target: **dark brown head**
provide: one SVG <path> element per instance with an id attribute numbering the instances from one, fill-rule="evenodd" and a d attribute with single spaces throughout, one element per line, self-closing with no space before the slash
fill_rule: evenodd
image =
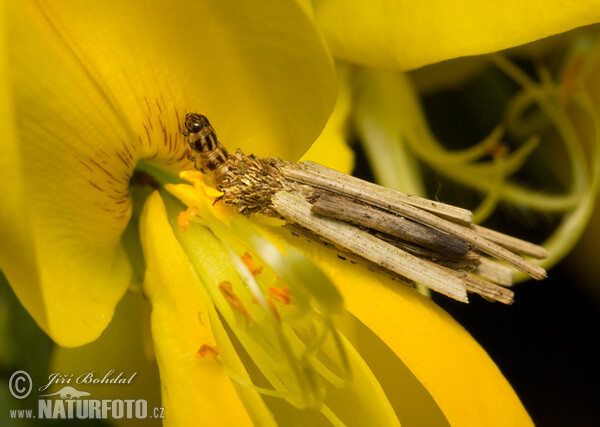
<path id="1" fill-rule="evenodd" d="M 187 113 L 185 120 L 185 127 L 188 133 L 192 134 L 193 133 L 197 133 L 201 132 L 205 129 L 207 129 L 209 133 L 213 131 L 209 121 L 205 116 L 200 114 L 194 113 Z"/>

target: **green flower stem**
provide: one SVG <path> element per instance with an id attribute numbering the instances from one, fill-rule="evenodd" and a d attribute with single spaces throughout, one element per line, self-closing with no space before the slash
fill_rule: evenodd
<path id="1" fill-rule="evenodd" d="M 523 88 L 528 92 L 539 96 L 540 89 L 534 80 L 532 79 L 505 56 L 500 53 L 492 53 L 488 55 L 488 59 L 504 72 Z"/>
<path id="2" fill-rule="evenodd" d="M 427 144 L 420 144 L 425 138 L 406 138 L 415 153 L 420 159 L 429 164 L 440 173 L 459 183 L 485 193 L 492 192 L 493 178 L 498 172 L 494 173 L 493 164 L 489 162 L 482 164 L 459 166 L 446 162 L 446 155 L 451 156 L 452 152 L 440 152 L 436 154 L 430 150 L 425 150 L 421 147 Z M 531 190 L 516 184 L 506 183 L 499 189 L 498 199 L 502 201 L 519 205 L 537 210 L 554 211 L 566 211 L 574 208 L 579 203 L 579 196 L 571 194 L 557 195 Z M 539 138 L 534 136 L 505 160 L 503 175 L 508 176 L 522 166 L 528 156 L 539 143 Z"/>
<path id="3" fill-rule="evenodd" d="M 576 209 L 564 218 L 562 222 L 552 235 L 544 244 L 548 251 L 548 257 L 541 263 L 545 268 L 549 268 L 554 265 L 566 255 L 578 241 L 585 229 L 594 209 L 595 200 L 600 189 L 600 113 L 599 109 L 595 107 L 589 95 L 586 91 L 582 90 L 575 95 L 575 101 L 587 115 L 593 126 L 592 162 L 591 179 Z M 521 273 L 514 278 L 519 281 L 527 279 Z"/>
<path id="4" fill-rule="evenodd" d="M 443 163 L 456 167 L 472 163 L 485 155 L 495 146 L 499 143 L 504 133 L 504 127 L 499 125 L 484 139 L 471 147 L 464 149 L 452 151 L 446 150 L 427 130 L 425 133 L 423 128 L 419 127 L 419 134 L 412 138 L 407 139 L 412 149 L 416 149 L 414 143 L 417 141 L 423 143 L 416 148 L 422 147 L 417 151 L 425 156 L 427 152 L 433 153 L 433 158 L 438 158 L 443 159 Z"/>
<path id="5" fill-rule="evenodd" d="M 478 163 L 470 165 L 463 166 L 461 170 L 467 175 L 474 175 L 481 179 L 492 179 L 500 173 L 504 177 L 510 176 L 522 167 L 528 157 L 539 144 L 541 140 L 537 135 L 530 138 L 520 147 L 511 154 L 504 157 L 502 164 L 501 169 L 498 169 L 498 164 L 494 161 Z M 439 166 L 444 170 L 451 170 L 457 168 L 451 168 L 444 164 Z"/>
<path id="6" fill-rule="evenodd" d="M 533 98 L 540 107 L 553 121 L 560 135 L 568 156 L 572 177 L 570 194 L 575 194 L 579 193 L 585 188 L 586 174 L 587 168 L 581 142 L 571 123 L 564 109 L 560 107 L 557 101 L 559 97 L 559 92 L 555 85 L 547 81 L 544 86 L 539 85 L 532 80 L 527 75 L 504 56 L 501 54 L 492 54 L 490 57 L 491 61 L 523 87 L 525 91 L 529 92 Z"/>
<path id="7" fill-rule="evenodd" d="M 526 91 L 521 91 L 512 97 L 508 102 L 505 112 L 505 120 L 507 124 L 507 130 L 510 134 L 521 138 L 525 136 L 534 134 L 540 130 L 548 127 L 551 123 L 550 119 L 539 109 L 528 110 L 535 102 L 534 95 Z M 526 116 L 526 121 L 522 119 Z"/>
<path id="8" fill-rule="evenodd" d="M 378 174 L 378 182 L 385 186 L 415 192 L 417 179 L 412 175 L 416 172 L 405 166 L 412 154 L 447 177 L 473 189 L 486 193 L 493 191 L 494 179 L 497 175 L 497 167 L 492 161 L 476 164 L 471 163 L 487 153 L 489 149 L 499 143 L 503 132 L 502 128 L 498 127 L 486 138 L 475 146 L 465 150 L 455 151 L 448 151 L 435 139 L 428 129 L 412 86 L 406 77 L 398 73 L 391 75 L 389 73 L 372 75 L 363 71 L 357 78 L 358 84 L 357 105 L 354 120 L 370 158 L 374 170 L 381 169 L 385 171 L 402 169 L 404 174 L 402 180 L 397 173 Z M 531 190 L 514 183 L 505 183 L 498 191 L 498 201 L 516 204 L 536 210 L 553 211 L 565 211 L 575 208 L 579 201 L 579 194 L 551 194 Z M 504 160 L 504 174 L 505 178 L 520 168 L 539 143 L 539 137 L 533 136 L 517 150 Z M 515 67 L 519 79 L 534 88 L 534 83 Z M 395 166 L 389 166 L 390 160 L 397 162 Z M 395 112 L 402 113 L 401 117 L 396 117 Z M 404 152 L 408 152 L 408 156 L 400 155 Z M 400 145 L 405 148 L 398 149 Z"/>
<path id="9" fill-rule="evenodd" d="M 575 244 L 583 232 L 592 213 L 600 179 L 600 130 L 599 111 L 594 106 L 586 90 L 582 86 L 573 97 L 576 103 L 588 117 L 592 124 L 594 132 L 593 142 L 592 167 L 589 173 L 582 144 L 569 116 L 560 102 L 560 91 L 552 82 L 548 73 L 541 70 L 542 84 L 541 88 L 502 55 L 496 54 L 490 56 L 495 64 L 524 87 L 530 96 L 553 121 L 560 135 L 569 159 L 571 176 L 570 194 L 577 199 L 577 204 L 573 211 L 564 217 L 561 224 L 544 244 L 548 251 L 548 257 L 541 263 L 545 268 L 549 268 L 565 256 Z M 514 278 L 518 281 L 527 279 L 521 273 Z"/>
<path id="10" fill-rule="evenodd" d="M 476 223 L 481 223 L 492 214 L 497 206 L 500 199 L 500 191 L 504 184 L 504 176 L 503 172 L 504 166 L 504 160 L 503 156 L 496 156 L 494 163 L 496 164 L 497 172 L 495 177 L 492 181 L 492 185 L 490 189 L 486 194 L 483 200 L 477 208 L 473 212 L 473 221 Z"/>

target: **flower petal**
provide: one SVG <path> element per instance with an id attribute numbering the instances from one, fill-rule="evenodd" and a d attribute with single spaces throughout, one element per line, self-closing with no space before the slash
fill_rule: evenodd
<path id="1" fill-rule="evenodd" d="M 368 286 L 358 281 L 351 281 L 343 294 L 353 296 L 347 300 L 348 308 L 384 341 L 402 360 L 423 384 L 434 398 L 451 425 L 525 425 L 531 423 L 527 413 L 514 392 L 497 367 L 477 342 L 448 315 L 430 301 L 417 295 L 415 291 L 401 288 L 392 288 L 393 284 Z M 366 308 L 377 302 L 380 306 L 373 312 Z"/>
<path id="2" fill-rule="evenodd" d="M 148 414 L 152 416 L 152 408 L 161 406 L 160 385 L 160 378 L 151 345 L 150 326 L 150 307 L 148 301 L 140 294 L 129 293 L 121 301 L 116 309 L 114 319 L 99 339 L 87 345 L 76 348 L 55 347 L 50 367 L 50 373 L 73 374 L 71 382 L 76 388 L 91 393 L 93 399 L 145 399 L 148 404 Z M 120 373 L 123 380 L 131 380 L 127 383 L 88 383 L 87 378 L 101 379 L 108 374 L 108 379 L 117 379 Z M 160 425 L 160 419 L 138 420 L 139 425 Z M 124 418 L 111 420 L 117 425 L 129 425 L 133 420 Z M 46 392 L 50 393 L 60 389 L 61 384 L 50 389 Z M 93 376 L 88 377 L 89 372 Z"/>
<path id="3" fill-rule="evenodd" d="M 351 71 L 348 66 L 338 65 L 337 99 L 334 110 L 321 134 L 310 148 L 302 157 L 299 161 L 313 161 L 341 172 L 348 173 L 352 172 L 354 165 L 354 153 L 347 143 L 347 133 L 348 122 L 352 106 L 351 82 L 350 81 Z"/>
<path id="4" fill-rule="evenodd" d="M 58 95 L 51 100 L 44 100 L 68 109 L 65 124 L 78 120 L 86 121 L 88 125 L 108 124 L 97 113 L 86 111 L 77 115 L 72 110 L 97 102 L 101 98 L 109 103 L 108 116 L 117 116 L 113 125 L 128 127 L 125 137 L 133 137 L 143 158 L 164 154 L 161 150 L 176 150 L 184 141 L 178 130 L 186 112 L 196 111 L 208 116 L 221 139 L 229 149 L 241 148 L 246 152 L 263 156 L 270 155 L 296 160 L 317 137 L 331 112 L 335 98 L 335 76 L 332 62 L 313 23 L 295 2 L 270 0 L 259 7 L 252 1 L 227 0 L 218 2 L 181 0 L 176 3 L 148 3 L 140 0 L 121 2 L 115 0 L 101 3 L 57 2 L 46 1 L 24 6 L 14 13 L 24 16 L 25 34 L 14 37 L 14 54 L 19 62 L 18 90 L 25 90 L 26 83 L 37 96 Z M 29 34 L 32 25 L 45 38 L 39 47 L 30 42 L 34 36 Z M 57 58 L 69 63 L 62 77 L 55 73 Z M 71 89 L 61 94 L 47 86 L 64 85 Z M 23 63 L 39 51 L 43 50 L 34 63 Z M 80 94 L 77 86 L 87 84 L 86 91 Z M 101 132 L 105 136 L 113 136 L 105 126 Z"/>
<path id="5" fill-rule="evenodd" d="M 173 172 L 189 164 L 185 157 L 185 141 L 178 128 L 185 111 L 201 111 L 209 115 L 220 136 L 231 148 L 297 159 L 319 133 L 331 109 L 334 97 L 333 66 L 320 38 L 306 14 L 295 3 L 272 0 L 258 9 L 252 1 L 182 1 L 177 4 L 158 2 L 8 2 L 6 50 L 9 54 L 16 127 L 11 119 L 3 132 L 16 131 L 16 137 L 7 135 L 7 156 L 1 160 L 11 165 L 7 171 L 13 179 L 4 180 L 2 188 L 13 186 L 5 227 L 21 241 L 2 248 L 1 265 L 20 298 L 39 323 L 61 346 L 81 345 L 96 338 L 111 319 L 114 307 L 131 281 L 131 268 L 120 240 L 131 214 L 131 199 L 128 191 L 129 179 L 138 160 L 148 159 Z M 10 120 L 10 111 L 5 111 L 12 101 L 8 99 L 1 116 Z M 19 169 L 22 174 L 22 184 L 15 175 Z"/>
<path id="6" fill-rule="evenodd" d="M 204 294 L 202 285 L 195 275 L 187 257 L 177 241 L 169 224 L 164 204 L 158 193 L 154 193 L 147 201 L 141 219 L 141 233 L 147 267 L 144 289 L 152 304 L 152 330 L 163 389 L 163 405 L 169 415 L 168 422 L 173 425 L 196 425 L 200 415 L 204 425 L 251 425 L 249 413 L 264 425 L 272 424 L 272 419 L 261 398 L 251 390 L 240 386 L 236 389 L 225 372 L 212 356 L 197 358 L 196 354 L 203 345 L 215 346 L 215 334 L 218 339 L 218 345 L 223 351 L 221 355 L 229 366 L 235 366 L 236 372 L 245 372 L 212 304 Z M 238 396 L 238 392 L 247 402 L 248 412 Z"/>
<path id="7" fill-rule="evenodd" d="M 533 1 L 508 0 L 500 2 L 482 2 L 474 0 L 465 0 L 450 2 L 442 0 L 432 0 L 421 2 L 378 0 L 367 2 L 362 1 L 316 0 L 314 4 L 315 16 L 334 55 L 341 59 L 365 65 L 409 69 L 457 57 L 487 53 L 527 43 L 541 38 L 600 21 L 600 8 L 595 0 L 572 1 L 568 0 Z"/>
<path id="8" fill-rule="evenodd" d="M 288 243 L 300 248 L 329 275 L 342 292 L 348 310 L 377 335 L 402 361 L 431 395 L 451 425 L 531 425 L 531 420 L 514 392 L 495 364 L 473 338 L 442 309 L 416 291 L 384 277 L 374 274 L 365 267 L 340 260 L 334 250 L 285 234 Z"/>
<path id="9" fill-rule="evenodd" d="M 353 332 L 350 336 L 352 342 L 356 347 L 379 381 L 397 416 L 402 425 L 408 425 L 445 426 L 449 424 L 441 409 L 436 403 L 429 392 L 402 361 L 377 335 L 347 311 L 342 325 L 344 332 L 350 327 Z"/>
<path id="10" fill-rule="evenodd" d="M 21 121 L 24 106 L 14 105 L 12 97 L 10 101 L 18 125 L 14 137 L 7 139 L 3 148 L 8 150 L 5 160 L 10 166 L 6 172 L 10 176 L 2 178 L 2 191 L 15 196 L 6 207 L 7 222 L 2 221 L 2 228 L 7 229 L 12 241 L 1 247 L 1 265 L 21 301 L 31 312 L 40 326 L 60 344 L 67 346 L 79 345 L 97 337 L 111 318 L 114 306 L 128 285 L 130 270 L 118 244 L 119 236 L 97 233 L 95 226 L 101 227 L 106 221 L 98 221 L 103 214 L 84 219 L 84 214 L 79 208 L 82 201 L 93 199 L 83 188 L 66 188 L 60 180 L 54 181 L 52 169 L 59 170 L 67 177 L 77 176 L 78 168 L 70 168 L 75 158 L 67 156 L 69 160 L 63 163 L 60 156 L 45 156 L 70 141 L 68 137 L 63 140 L 64 132 L 50 136 L 39 133 L 41 129 Z M 14 13 L 9 14 L 9 22 L 19 25 Z M 9 115 L 2 115 L 9 120 L 5 128 L 11 128 L 14 122 Z M 8 43 L 12 49 L 14 40 L 9 37 Z M 34 116 L 36 105 L 29 105 Z M 38 151 L 31 144 L 36 138 Z M 78 234 L 83 235 L 83 239 L 73 238 Z M 103 207 L 93 206 L 101 213 Z M 21 138 L 23 130 L 28 138 Z M 10 94 L 18 98 L 15 90 Z M 27 139 L 28 144 L 23 144 L 23 139 Z"/>
<path id="11" fill-rule="evenodd" d="M 386 187 L 425 197 L 425 191 L 418 161 L 408 146 L 408 140 L 416 134 L 415 130 L 428 130 L 409 80 L 402 72 L 364 68 L 357 71 L 354 76 L 355 90 L 355 106 L 353 117 L 357 130 L 362 140 L 363 148 L 373 170 L 373 174 L 377 183 Z"/>
<path id="12" fill-rule="evenodd" d="M 347 347 L 349 362 L 351 370 L 351 382 L 349 387 L 345 389 L 334 389 L 330 391 L 324 403 L 347 425 L 390 426 L 401 425 L 381 386 L 374 375 L 371 369 L 355 348 L 353 348 L 344 338 L 344 342 Z"/>
<path id="13" fill-rule="evenodd" d="M 23 179 L 20 169 L 21 160 L 17 142 L 17 130 L 14 124 L 14 112 L 12 102 L 12 92 L 10 87 L 9 70 L 10 61 L 7 55 L 0 55 L 0 113 L 3 123 L 0 129 L 0 183 L 0 192 L 2 199 L 0 207 L 0 267 L 8 278 L 23 284 L 14 290 L 22 303 L 37 314 L 36 319 L 41 326 L 47 330 L 43 300 L 41 295 L 35 263 L 33 257 L 21 255 L 33 253 L 33 238 L 29 226 L 29 216 L 23 208 L 25 196 Z M 6 31 L 0 31 L 0 51 L 5 53 L 8 49 L 8 43 Z M 0 8 L 0 22 L 6 22 L 6 7 L 4 3 Z"/>

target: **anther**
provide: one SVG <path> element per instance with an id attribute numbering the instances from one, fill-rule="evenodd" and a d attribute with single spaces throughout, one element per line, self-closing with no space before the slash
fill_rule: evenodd
<path id="1" fill-rule="evenodd" d="M 216 345 L 210 344 L 203 344 L 197 352 L 195 358 L 213 357 L 217 356 L 222 352 L 221 348 Z"/>
<path id="2" fill-rule="evenodd" d="M 231 283 L 228 281 L 224 281 L 219 284 L 218 288 L 221 293 L 229 304 L 246 318 L 249 326 L 251 326 L 253 322 L 251 317 L 240 298 L 234 293 Z"/>

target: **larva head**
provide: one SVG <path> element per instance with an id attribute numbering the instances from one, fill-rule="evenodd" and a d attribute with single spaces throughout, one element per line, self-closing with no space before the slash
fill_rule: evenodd
<path id="1" fill-rule="evenodd" d="M 203 115 L 195 113 L 187 113 L 185 120 L 185 127 L 188 133 L 192 134 L 193 133 L 198 133 L 205 129 L 211 128 L 210 123 L 207 118 Z"/>

